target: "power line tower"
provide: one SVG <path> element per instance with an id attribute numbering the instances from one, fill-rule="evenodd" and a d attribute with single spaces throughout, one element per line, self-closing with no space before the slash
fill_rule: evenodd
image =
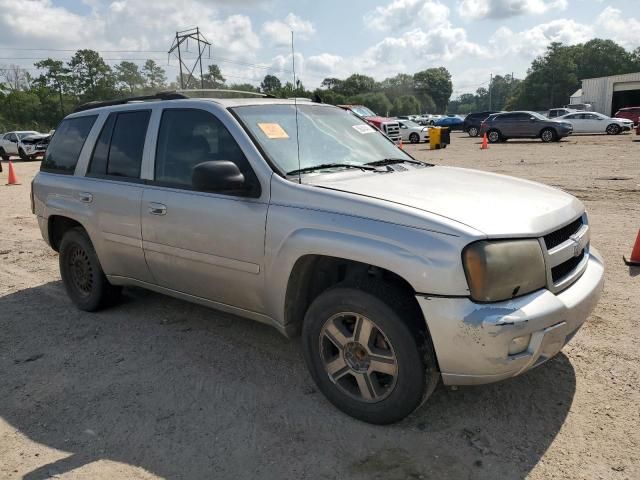
<path id="1" fill-rule="evenodd" d="M 203 52 L 208 48 L 208 58 L 210 58 L 211 44 L 200 31 L 198 26 L 187 30 L 177 32 L 168 53 L 169 56 L 173 55 L 178 58 L 180 71 L 180 85 L 183 90 L 185 86 L 183 71 L 183 67 L 188 72 L 187 85 L 191 82 L 195 70 L 199 65 L 200 71 L 200 76 L 201 88 L 204 88 L 202 61 Z M 193 65 L 190 68 L 183 60 L 181 47 L 185 43 L 185 51 L 188 51 L 188 43 L 189 39 L 197 43 L 198 55 Z"/>

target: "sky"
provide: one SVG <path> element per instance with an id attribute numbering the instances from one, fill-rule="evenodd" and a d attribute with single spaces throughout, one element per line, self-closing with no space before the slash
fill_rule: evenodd
<path id="1" fill-rule="evenodd" d="M 141 65 L 146 58 L 152 58 L 166 69 L 169 80 L 175 80 L 179 62 L 166 54 L 177 31 L 197 25 L 212 44 L 210 58 L 208 50 L 203 61 L 218 64 L 228 83 L 250 83 L 258 85 L 267 72 L 276 75 L 283 81 L 292 80 L 291 30 L 294 34 L 296 73 L 307 88 L 316 88 L 325 77 L 345 78 L 353 72 L 368 74 L 378 80 L 401 73 L 413 73 L 426 68 L 444 66 L 451 72 L 454 86 L 453 98 L 487 85 L 491 74 L 512 74 L 522 79 L 531 62 L 552 40 L 574 45 L 595 37 L 612 39 L 630 50 L 640 46 L 640 10 L 635 0 L 315 0 L 0 0 L 0 66 L 14 64 L 33 69 L 34 61 L 48 57 L 68 60 L 75 50 L 86 47 L 98 50 L 111 66 L 127 58 Z M 193 62 L 195 47 L 190 43 L 186 63 Z"/>

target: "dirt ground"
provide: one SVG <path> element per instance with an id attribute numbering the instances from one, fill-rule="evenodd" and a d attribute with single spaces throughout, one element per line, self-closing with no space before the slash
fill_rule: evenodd
<path id="1" fill-rule="evenodd" d="M 287 340 L 269 327 L 141 290 L 128 288 L 122 305 L 96 314 L 80 313 L 68 301 L 60 281 L 56 254 L 43 243 L 29 204 L 29 184 L 40 163 L 14 163 L 21 186 L 5 187 L 7 171 L 0 175 L 0 479 L 26 478 L 147 479 L 155 478 L 284 479 L 640 479 L 640 271 L 623 265 L 622 254 L 629 255 L 640 224 L 640 142 L 633 142 L 635 135 L 574 137 L 549 146 L 538 141 L 510 141 L 481 152 L 478 140 L 454 133 L 449 149 L 431 152 L 423 145 L 406 147 L 419 158 L 435 163 L 477 168 L 536 180 L 571 192 L 586 204 L 592 226 L 592 243 L 601 251 L 607 264 L 605 293 L 593 315 L 563 352 L 544 365 L 520 377 L 492 385 L 451 390 L 440 386 L 428 403 L 412 417 L 394 426 L 376 427 L 356 421 L 334 409 L 315 388 L 303 364 L 299 342 Z"/>

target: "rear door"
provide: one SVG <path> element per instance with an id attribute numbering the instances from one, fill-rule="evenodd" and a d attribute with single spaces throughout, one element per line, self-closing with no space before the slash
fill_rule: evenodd
<path id="1" fill-rule="evenodd" d="M 168 289 L 254 312 L 265 312 L 262 296 L 264 277 L 264 241 L 268 203 L 268 189 L 262 188 L 244 152 L 213 109 L 167 107 L 161 113 L 156 143 L 154 167 L 144 191 L 142 209 L 142 234 L 146 260 L 157 284 Z M 200 191 L 192 186 L 192 169 L 201 162 L 226 160 L 234 162 L 245 177 L 247 190 L 238 192 L 222 192 Z M 228 116 L 223 114 L 225 121 L 230 122 Z"/>
<path id="2" fill-rule="evenodd" d="M 103 269 L 107 275 L 131 278 L 146 282 L 152 281 L 144 256 L 141 233 L 140 211 L 144 185 L 140 177 L 144 149 L 151 109 L 130 109 L 109 113 L 101 127 L 101 130 L 92 152 L 85 176 L 78 192 L 79 200 L 85 203 L 97 231 L 94 241 Z"/>
<path id="3" fill-rule="evenodd" d="M 8 137 L 8 142 L 6 142 L 4 148 L 7 154 L 12 155 L 17 155 L 18 153 L 18 144 L 19 140 L 16 134 L 14 133 L 10 133 Z"/>

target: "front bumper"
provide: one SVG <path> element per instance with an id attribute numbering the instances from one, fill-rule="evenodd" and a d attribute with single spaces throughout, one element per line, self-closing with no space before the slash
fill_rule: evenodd
<path id="1" fill-rule="evenodd" d="M 598 301 L 604 285 L 604 267 L 602 259 L 596 250 L 591 248 L 587 267 L 581 277 L 568 288 L 557 294 L 545 289 L 508 301 L 484 304 L 476 303 L 467 298 L 417 296 L 432 338 L 444 384 L 449 385 L 471 385 L 495 382 L 518 375 L 544 362 L 559 352 L 586 320 Z M 531 335 L 527 349 L 515 355 L 509 355 L 509 346 L 514 338 Z"/>

